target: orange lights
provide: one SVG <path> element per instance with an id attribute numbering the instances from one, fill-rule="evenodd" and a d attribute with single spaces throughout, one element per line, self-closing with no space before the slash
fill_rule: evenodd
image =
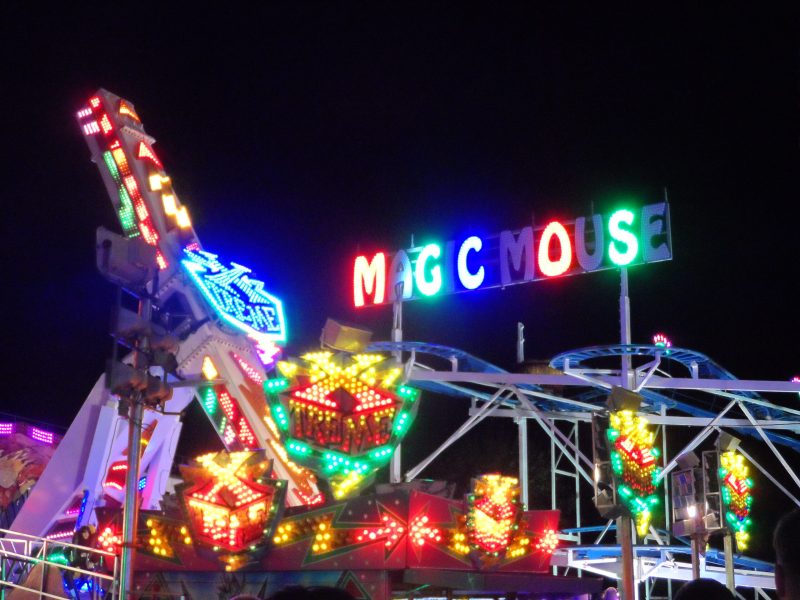
<path id="1" fill-rule="evenodd" d="M 120 115 L 126 116 L 131 118 L 140 124 L 140 119 L 134 110 L 132 105 L 124 100 L 120 100 L 119 109 L 118 111 Z"/>

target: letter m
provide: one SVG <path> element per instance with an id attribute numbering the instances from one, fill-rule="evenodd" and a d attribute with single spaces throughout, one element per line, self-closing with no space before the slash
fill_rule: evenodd
<path id="1" fill-rule="evenodd" d="M 371 304 L 380 304 L 384 302 L 385 295 L 386 273 L 386 255 L 382 252 L 378 252 L 369 263 L 364 255 L 358 256 L 355 261 L 354 268 L 353 288 L 354 292 L 354 302 L 356 307 L 360 307 L 365 305 L 365 295 L 375 294 Z"/>
<path id="2" fill-rule="evenodd" d="M 517 273 L 524 268 L 523 280 L 528 281 L 534 279 L 533 244 L 533 228 L 529 226 L 522 229 L 517 237 L 510 231 L 503 231 L 500 236 L 500 265 L 501 285 L 507 285 L 519 281 Z"/>

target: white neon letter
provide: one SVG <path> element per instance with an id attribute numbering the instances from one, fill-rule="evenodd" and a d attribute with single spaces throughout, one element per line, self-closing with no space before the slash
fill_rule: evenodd
<path id="1" fill-rule="evenodd" d="M 385 293 L 386 271 L 386 258 L 383 252 L 376 253 L 370 263 L 365 256 L 358 256 L 355 261 L 354 268 L 353 288 L 354 292 L 354 302 L 356 307 L 360 307 L 365 305 L 364 291 L 368 295 L 374 293 L 373 304 L 380 304 L 384 302 Z"/>
<path id="2" fill-rule="evenodd" d="M 483 283 L 485 276 L 485 269 L 481 265 L 475 273 L 470 272 L 467 265 L 467 258 L 470 251 L 479 252 L 482 248 L 483 244 L 481 238 L 477 236 L 471 236 L 464 241 L 459 250 L 457 260 L 457 266 L 458 276 L 461 283 L 466 289 L 472 290 L 477 288 Z"/>

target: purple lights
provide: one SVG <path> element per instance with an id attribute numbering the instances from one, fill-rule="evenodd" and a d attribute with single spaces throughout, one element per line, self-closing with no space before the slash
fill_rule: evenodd
<path id="1" fill-rule="evenodd" d="M 10 422 L 0 422 L 0 437 L 6 437 L 11 435 L 15 433 L 16 429 L 16 423 Z"/>
<path id="2" fill-rule="evenodd" d="M 54 434 L 50 432 L 32 426 L 28 428 L 28 433 L 31 438 L 37 441 L 51 445 L 54 443 Z"/>

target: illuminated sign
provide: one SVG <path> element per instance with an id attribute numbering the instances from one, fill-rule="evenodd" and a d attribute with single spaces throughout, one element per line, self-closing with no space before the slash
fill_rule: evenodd
<path id="1" fill-rule="evenodd" d="M 282 304 L 279 299 L 265 291 L 263 281 L 253 278 L 249 268 L 231 262 L 231 268 L 225 267 L 218 259 L 217 255 L 195 248 L 185 248 L 184 253 L 186 258 L 182 261 L 182 265 L 198 288 L 224 321 L 234 328 L 245 333 L 258 342 L 286 341 L 286 330 Z"/>
<path id="2" fill-rule="evenodd" d="M 636 210 L 619 209 L 606 218 L 598 214 L 569 221 L 553 220 L 541 227 L 530 225 L 518 231 L 507 230 L 490 237 L 470 236 L 459 242 L 431 243 L 390 254 L 383 252 L 355 257 L 353 269 L 353 299 L 356 307 L 392 303 L 400 293 L 403 300 L 511 285 L 555 277 L 604 270 L 638 264 L 670 260 L 672 256 L 669 209 L 666 202 L 644 206 Z"/>

